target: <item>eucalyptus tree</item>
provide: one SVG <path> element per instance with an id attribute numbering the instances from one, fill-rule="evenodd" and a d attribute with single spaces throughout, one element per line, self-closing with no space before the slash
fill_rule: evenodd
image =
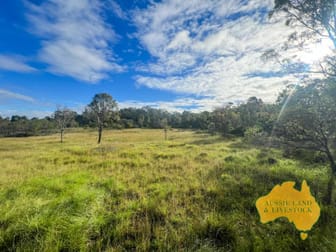
<path id="1" fill-rule="evenodd" d="M 325 80 L 316 80 L 311 84 L 307 86 L 300 86 L 295 88 L 290 95 L 290 99 L 286 99 L 287 103 L 286 108 L 281 115 L 275 129 L 276 134 L 282 139 L 284 144 L 300 149 L 304 149 L 316 151 L 324 153 L 329 162 L 330 170 L 330 174 L 325 201 L 327 204 L 331 204 L 335 177 L 336 173 L 335 153 L 336 135 L 336 83 L 332 80 L 329 79 Z"/>
<path id="2" fill-rule="evenodd" d="M 87 107 L 87 112 L 94 117 L 97 124 L 98 130 L 98 144 L 101 143 L 103 129 L 108 123 L 118 119 L 118 108 L 117 103 L 112 97 L 112 96 L 106 93 L 99 93 L 94 96 L 91 102 Z"/>
<path id="3" fill-rule="evenodd" d="M 301 45 L 314 41 L 319 41 L 322 39 L 330 39 L 333 45 L 333 49 L 336 50 L 336 1 L 332 0 L 274 0 L 274 8 L 269 15 L 272 16 L 277 13 L 281 12 L 286 14 L 286 23 L 289 27 L 293 27 L 293 33 L 290 35 L 289 40 L 290 46 Z M 317 71 L 328 77 L 336 77 L 336 56 L 334 53 L 325 57 L 324 61 L 320 63 L 321 71 Z M 275 54 L 272 50 L 268 52 L 268 56 L 274 56 Z M 302 29 L 299 33 L 295 28 L 300 25 Z"/>

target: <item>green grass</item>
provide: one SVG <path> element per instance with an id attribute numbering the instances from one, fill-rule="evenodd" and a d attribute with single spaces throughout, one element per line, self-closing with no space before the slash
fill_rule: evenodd
<path id="1" fill-rule="evenodd" d="M 0 139 L 0 251 L 273 251 L 336 251 L 336 208 L 323 206 L 320 202 L 326 190 L 328 168 L 321 165 L 311 165 L 284 158 L 277 150 L 257 149 L 245 145 L 239 140 L 226 140 L 219 137 L 187 131 L 169 131 L 169 141 L 164 141 L 163 130 L 134 130 L 105 131 L 102 145 L 96 145 L 96 132 L 84 131 L 66 134 L 64 144 L 59 143 L 59 136 Z M 296 181 L 299 186 L 303 179 L 307 180 L 312 192 L 322 208 L 321 218 L 311 231 L 307 240 L 302 241 L 294 225 L 283 219 L 261 225 L 255 206 L 256 199 L 266 194 L 277 184 L 289 180 Z"/>

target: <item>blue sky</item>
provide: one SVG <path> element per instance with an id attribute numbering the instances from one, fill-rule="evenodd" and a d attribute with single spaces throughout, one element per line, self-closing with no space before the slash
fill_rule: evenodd
<path id="1" fill-rule="evenodd" d="M 279 16 L 270 20 L 267 15 L 273 4 L 273 0 L 198 0 L 182 1 L 178 0 L 156 1 L 135 0 L 131 1 L 111 0 L 13 0 L 0 2 L 0 116 L 9 116 L 15 114 L 42 117 L 51 114 L 58 105 L 65 106 L 80 112 L 96 93 L 108 92 L 115 98 L 121 108 L 130 106 L 139 107 L 148 105 L 153 107 L 180 111 L 185 109 L 194 111 L 209 110 L 226 103 L 243 101 L 252 96 L 257 96 L 268 102 L 274 101 L 278 93 L 290 82 L 297 82 L 300 76 L 295 72 L 285 74 L 281 66 L 277 62 L 263 61 L 261 55 L 267 50 L 280 48 L 293 30 L 284 25 L 284 17 Z M 296 56 L 297 61 L 312 68 L 328 52 L 326 43 L 309 45 L 305 51 L 289 50 L 285 52 L 286 56 Z"/>

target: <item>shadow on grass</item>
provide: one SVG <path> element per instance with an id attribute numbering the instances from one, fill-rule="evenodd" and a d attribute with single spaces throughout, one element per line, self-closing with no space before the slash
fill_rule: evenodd
<path id="1" fill-rule="evenodd" d="M 235 149 L 247 149 L 256 148 L 256 146 L 253 146 L 246 143 L 242 141 L 236 141 L 238 142 L 234 142 L 229 145 L 230 148 Z"/>
<path id="2" fill-rule="evenodd" d="M 215 137 L 217 138 L 212 137 L 208 136 L 210 137 L 205 137 L 201 139 L 196 140 L 188 143 L 188 144 L 201 145 L 206 145 L 220 143 L 230 140 L 231 139 L 223 137 L 219 136 Z"/>

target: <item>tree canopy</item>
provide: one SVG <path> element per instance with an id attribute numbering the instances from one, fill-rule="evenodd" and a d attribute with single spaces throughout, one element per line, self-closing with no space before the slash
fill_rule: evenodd
<path id="1" fill-rule="evenodd" d="M 298 23 L 320 36 L 325 37 L 329 37 L 334 44 L 336 49 L 336 9 L 336 4 L 334 0 L 275 0 L 275 4 L 274 11 L 284 11 L 288 15 L 287 24 Z"/>
<path id="2" fill-rule="evenodd" d="M 283 12 L 287 14 L 287 19 L 286 24 L 289 26 L 294 26 L 300 25 L 305 28 L 299 33 L 294 30 L 289 39 L 292 46 L 295 42 L 299 42 L 299 45 L 305 44 L 313 39 L 315 42 L 327 38 L 331 40 L 335 50 L 336 48 L 336 2 L 333 0 L 274 0 L 275 5 L 273 11 L 270 13 L 271 17 L 274 13 Z M 323 62 L 320 63 L 321 73 L 329 77 L 336 77 L 336 55 L 333 54 L 326 57 Z M 269 52 L 267 56 L 271 56 Z"/>
<path id="3" fill-rule="evenodd" d="M 332 193 L 334 177 L 336 174 L 336 166 L 334 154 L 336 139 L 336 83 L 328 78 L 327 80 L 314 80 L 310 85 L 304 86 L 297 86 L 287 98 L 286 108 L 281 115 L 275 129 L 277 136 L 287 145 L 295 148 L 312 150 L 324 153 L 329 161 L 331 174 L 328 188 L 328 192 L 326 196 L 326 202 L 330 204 L 332 200 Z"/>
<path id="4" fill-rule="evenodd" d="M 109 122 L 118 118 L 118 107 L 116 102 L 112 97 L 112 96 L 106 93 L 99 93 L 101 94 L 96 94 L 93 98 L 91 102 L 87 107 L 88 112 L 94 116 L 95 117 L 98 128 L 98 143 L 102 142 L 101 141 L 102 133 L 104 125 Z"/>

